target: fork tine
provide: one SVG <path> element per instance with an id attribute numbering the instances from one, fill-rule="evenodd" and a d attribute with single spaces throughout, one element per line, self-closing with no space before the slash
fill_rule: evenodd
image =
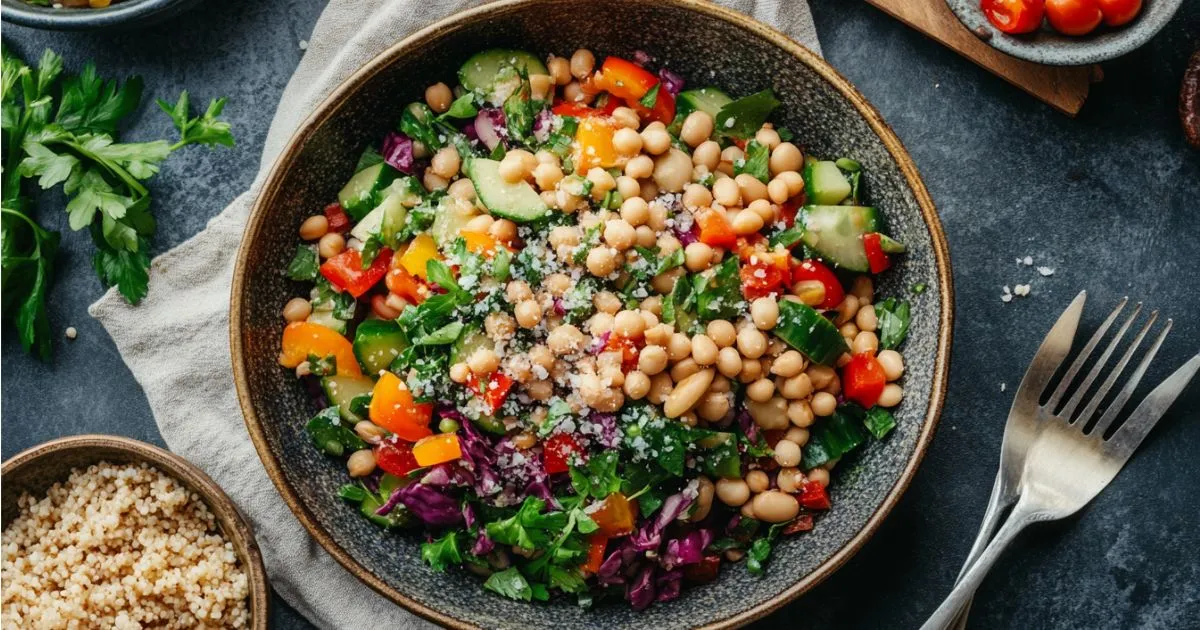
<path id="1" fill-rule="evenodd" d="M 1164 328 L 1159 334 L 1133 374 L 1130 380 L 1117 395 L 1104 414 L 1096 424 L 1091 433 L 1095 435 L 1103 436 L 1133 393 L 1147 369 L 1172 327 L 1172 320 L 1168 319 Z"/>
<path id="2" fill-rule="evenodd" d="M 1013 405 L 1026 404 L 1031 408 L 1036 407 L 1052 376 L 1058 370 L 1070 351 L 1087 297 L 1086 290 L 1079 293 L 1061 315 L 1042 341 L 1018 387 Z"/>
<path id="3" fill-rule="evenodd" d="M 1142 304 L 1139 302 L 1133 311 L 1107 345 L 1099 358 L 1095 362 L 1092 368 L 1059 414 L 1062 418 L 1070 418 L 1076 408 L 1086 394 L 1091 385 L 1103 370 L 1107 362 L 1142 309 Z"/>
<path id="4" fill-rule="evenodd" d="M 1083 364 L 1128 302 L 1128 297 L 1124 297 L 1118 304 L 1116 308 L 1105 320 L 1092 336 L 1071 365 L 1048 402 L 1045 406 L 1053 411 L 1080 369 L 1082 368 Z"/>
<path id="5" fill-rule="evenodd" d="M 1148 320 L 1135 338 L 1130 344 L 1116 365 L 1101 384 L 1098 390 L 1091 397 L 1088 403 L 1084 408 L 1072 421 L 1082 429 L 1086 429 L 1087 424 L 1112 387 L 1136 352 L 1145 337 L 1156 321 L 1158 316 L 1158 310 L 1151 312 Z"/>
<path id="6" fill-rule="evenodd" d="M 1132 413 L 1128 419 L 1106 443 L 1109 448 L 1116 451 L 1117 455 L 1127 457 L 1139 446 L 1149 432 L 1157 423 L 1176 399 L 1183 391 L 1200 368 L 1200 353 L 1191 359 L 1154 389 Z"/>

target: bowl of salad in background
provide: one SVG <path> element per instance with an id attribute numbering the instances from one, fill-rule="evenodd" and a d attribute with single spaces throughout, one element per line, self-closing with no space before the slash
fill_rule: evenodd
<path id="1" fill-rule="evenodd" d="M 948 251 L 933 205 L 901 143 L 859 93 L 811 51 L 743 15 L 704 2 L 627 0 L 603 5 L 537 0 L 493 3 L 434 24 L 392 47 L 351 77 L 306 121 L 272 169 L 244 236 L 231 297 L 231 340 L 235 377 L 249 432 L 276 487 L 309 531 L 339 562 L 382 595 L 438 623 L 452 626 L 731 627 L 759 618 L 823 581 L 869 538 L 904 491 L 933 435 L 944 398 L 953 308 Z M 892 335 L 904 328 L 902 400 L 896 383 L 854 388 L 772 394 L 772 380 L 719 375 L 721 351 L 747 366 L 763 356 L 794 358 L 849 379 L 851 348 L 872 354 L 881 340 L 835 320 L 838 306 L 863 287 L 889 315 Z M 517 360 L 540 361 L 541 348 L 507 352 L 499 338 L 516 332 L 545 344 L 590 410 L 557 387 L 542 393 Z M 660 316 L 698 336 L 668 370 L 641 355 Z M 621 284 L 606 333 L 596 330 L 599 296 L 573 300 L 584 277 Z M 671 400 L 690 380 L 741 405 L 748 399 L 768 401 L 747 412 Z M 686 209 L 689 195 L 715 205 L 733 195 L 748 202 L 736 215 Z M 632 480 L 631 463 L 674 470 L 665 481 Z M 658 398 L 634 385 L 650 373 L 674 390 Z M 888 423 L 870 424 L 848 401 L 887 410 Z M 737 177 L 709 177 L 697 167 L 715 147 L 712 164 Z M 588 322 L 566 325 L 578 301 L 588 310 Z M 668 429 L 688 444 L 654 444 Z M 759 308 L 759 291 L 788 293 Z M 553 78 L 577 69 L 590 83 Z M 812 468 L 797 473 L 801 442 Z M 670 227 L 655 211 L 670 202 Z M 484 530 L 495 550 L 477 550 Z M 607 212 L 603 230 L 586 217 Z M 665 275 L 688 280 L 654 288 Z M 584 89 L 605 96 L 574 101 Z M 701 473 L 721 484 L 702 488 Z"/>
<path id="2" fill-rule="evenodd" d="M 54 30 L 97 30 L 150 24 L 170 18 L 194 6 L 199 0 L 0 0 L 0 15 L 4 21 L 27 27 Z"/>
<path id="3" fill-rule="evenodd" d="M 946 0 L 950 7 L 961 22 L 990 45 L 1012 56 L 1047 65 L 1081 65 L 1098 63 L 1124 55 L 1145 44 L 1168 23 L 1184 0 Z"/>

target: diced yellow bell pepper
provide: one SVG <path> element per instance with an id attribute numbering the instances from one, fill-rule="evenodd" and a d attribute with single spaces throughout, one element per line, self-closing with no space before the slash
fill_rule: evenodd
<path id="1" fill-rule="evenodd" d="M 411 274 L 427 280 L 427 261 L 440 257 L 438 248 L 432 237 L 427 234 L 420 234 L 412 240 L 399 260 L 399 264 Z"/>
<path id="2" fill-rule="evenodd" d="M 574 164 L 577 173 L 584 174 L 592 167 L 610 168 L 623 165 L 627 158 L 620 155 L 613 145 L 613 136 L 616 130 L 616 124 L 607 117 L 588 116 L 580 121 L 575 138 Z"/>
<path id="3" fill-rule="evenodd" d="M 461 458 L 462 454 L 459 440 L 457 435 L 452 433 L 445 433 L 423 438 L 414 445 L 412 453 L 420 466 L 431 466 Z"/>
<path id="4" fill-rule="evenodd" d="M 468 251 L 490 258 L 496 254 L 499 248 L 506 246 L 498 241 L 488 233 L 475 231 L 463 231 L 460 235 L 464 238 L 466 247 Z"/>

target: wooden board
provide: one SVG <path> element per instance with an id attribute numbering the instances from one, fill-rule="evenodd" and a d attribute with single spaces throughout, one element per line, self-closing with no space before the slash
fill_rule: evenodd
<path id="1" fill-rule="evenodd" d="M 1076 116 L 1088 95 L 1090 83 L 1101 76 L 1099 66 L 1049 66 L 1034 63 L 1012 57 L 993 48 L 981 40 L 961 23 L 943 0 L 868 0 L 866 1 L 955 51 L 1068 116 Z"/>

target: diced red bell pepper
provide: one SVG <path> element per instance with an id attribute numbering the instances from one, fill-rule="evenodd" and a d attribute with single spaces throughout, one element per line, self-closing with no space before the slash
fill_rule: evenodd
<path id="1" fill-rule="evenodd" d="M 632 503 L 620 492 L 615 492 L 610 494 L 602 501 L 588 509 L 588 515 L 599 527 L 601 532 L 610 537 L 616 537 L 626 535 L 633 531 L 635 520 L 635 510 Z"/>
<path id="2" fill-rule="evenodd" d="M 819 308 L 828 309 L 837 307 L 844 298 L 844 290 L 836 275 L 829 268 L 819 261 L 812 259 L 802 261 L 793 267 L 791 280 L 793 285 L 802 281 L 813 280 L 820 282 L 824 286 L 825 297 Z"/>
<path id="3" fill-rule="evenodd" d="M 806 508 L 816 510 L 826 510 L 831 507 L 831 503 L 825 487 L 814 481 L 806 482 L 797 498 L 800 504 Z"/>
<path id="4" fill-rule="evenodd" d="M 458 436 L 453 433 L 443 433 L 423 438 L 412 446 L 412 453 L 419 465 L 423 467 L 436 465 L 461 458 L 462 454 L 460 442 Z"/>
<path id="5" fill-rule="evenodd" d="M 551 109 L 554 114 L 579 118 L 594 116 L 610 116 L 614 110 L 622 104 L 618 98 L 605 98 L 603 94 L 596 102 L 594 107 L 582 103 L 567 101 L 559 99 L 555 101 Z"/>
<path id="6" fill-rule="evenodd" d="M 626 372 L 636 369 L 639 356 L 640 350 L 644 343 L 641 337 L 634 339 L 613 332 L 609 337 L 605 345 L 605 351 L 617 351 L 622 353 L 622 366 Z"/>
<path id="7" fill-rule="evenodd" d="M 740 269 L 743 296 L 748 300 L 752 300 L 772 294 L 783 294 L 790 277 L 789 266 L 791 256 L 778 256 L 771 252 L 757 249 L 743 259 L 743 263 Z"/>
<path id="8" fill-rule="evenodd" d="M 795 197 L 780 205 L 779 216 L 781 221 L 783 221 L 787 228 L 793 227 L 798 213 L 798 209 L 800 205 L 799 201 L 799 197 Z"/>
<path id="9" fill-rule="evenodd" d="M 869 409 L 877 403 L 887 382 L 886 376 L 873 351 L 856 354 L 851 359 L 842 369 L 842 380 L 843 393 L 846 398 L 858 403 L 864 408 Z"/>
<path id="10" fill-rule="evenodd" d="M 889 268 L 891 264 L 890 257 L 882 250 L 881 241 L 881 235 L 878 233 L 868 233 L 863 236 L 863 242 L 871 273 L 878 274 Z"/>
<path id="11" fill-rule="evenodd" d="M 371 421 L 402 439 L 413 442 L 433 434 L 429 426 L 434 406 L 429 403 L 416 403 L 411 393 L 400 379 L 392 373 L 385 371 L 376 383 L 372 393 L 372 398 L 369 408 L 369 417 Z"/>
<path id="12" fill-rule="evenodd" d="M 683 571 L 684 579 L 690 584 L 704 584 L 713 582 L 717 579 L 721 562 L 720 556 L 713 554 L 703 556 L 699 563 L 684 566 Z"/>
<path id="13" fill-rule="evenodd" d="M 663 87 L 659 87 L 653 108 L 647 108 L 638 101 L 661 82 L 657 76 L 632 62 L 615 56 L 608 56 L 602 65 L 599 76 L 594 86 L 613 95 L 625 100 L 627 105 L 646 118 L 668 124 L 675 118 L 675 98 Z"/>
<path id="14" fill-rule="evenodd" d="M 603 563 L 608 541 L 608 537 L 598 532 L 593 534 L 589 537 L 588 544 L 587 560 L 581 565 L 581 569 L 590 573 L 594 574 L 598 572 Z"/>
<path id="15" fill-rule="evenodd" d="M 513 379 L 502 372 L 495 371 L 482 380 L 473 373 L 468 374 L 467 384 L 482 400 L 490 415 L 494 415 L 504 402 L 513 384 Z"/>
<path id="16" fill-rule="evenodd" d="M 768 447 L 773 449 L 780 441 L 786 437 L 787 430 L 776 429 L 768 430 L 763 431 L 763 437 Z"/>
<path id="17" fill-rule="evenodd" d="M 401 478 L 420 466 L 413 454 L 413 445 L 394 436 L 383 440 L 375 448 L 375 454 L 377 465 L 386 472 Z"/>
<path id="18" fill-rule="evenodd" d="M 552 436 L 545 441 L 543 447 L 543 453 L 544 465 L 546 472 L 551 474 L 567 472 L 571 461 L 576 454 L 582 455 L 582 450 L 576 441 L 570 434 L 559 433 Z"/>
<path id="19" fill-rule="evenodd" d="M 714 247 L 722 247 L 726 249 L 732 249 L 737 243 L 737 236 L 730 224 L 722 212 L 711 208 L 702 210 L 696 214 L 695 219 L 700 228 L 699 241 Z"/>
<path id="20" fill-rule="evenodd" d="M 394 293 L 414 304 L 421 304 L 432 292 L 429 287 L 416 277 L 411 274 L 403 267 L 397 266 L 388 271 L 385 280 L 386 285 L 390 292 Z"/>
<path id="21" fill-rule="evenodd" d="M 814 525 L 814 521 L 811 514 L 802 514 L 786 525 L 782 531 L 783 535 L 790 535 L 801 532 L 813 530 Z"/>
<path id="22" fill-rule="evenodd" d="M 351 220 L 349 216 L 338 202 L 334 202 L 324 208 L 324 214 L 328 223 L 328 229 L 330 232 L 343 233 L 351 228 Z"/>
<path id="23" fill-rule="evenodd" d="M 340 254 L 325 261 L 320 268 L 321 274 L 337 289 L 348 292 L 357 299 L 382 279 L 388 271 L 393 255 L 392 250 L 383 247 L 367 269 L 363 270 L 361 253 L 354 249 L 347 249 Z"/>

